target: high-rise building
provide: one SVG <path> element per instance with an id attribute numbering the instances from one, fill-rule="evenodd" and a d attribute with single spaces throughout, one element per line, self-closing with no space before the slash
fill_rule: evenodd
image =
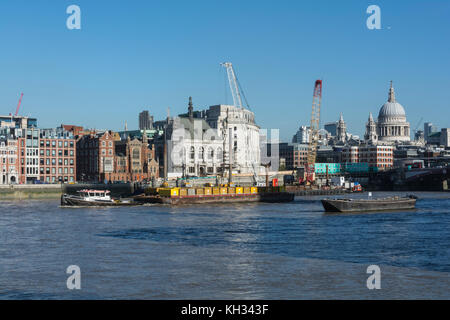
<path id="1" fill-rule="evenodd" d="M 296 133 L 293 137 L 292 142 L 292 143 L 303 144 L 307 144 L 309 143 L 309 139 L 310 133 L 311 131 L 309 127 L 305 126 L 300 126 L 299 130 Z"/>
<path id="2" fill-rule="evenodd" d="M 153 116 L 151 116 L 148 110 L 144 110 L 146 111 L 142 111 L 139 115 L 139 129 L 142 130 L 148 130 L 153 129 Z"/>
<path id="3" fill-rule="evenodd" d="M 430 122 L 426 122 L 425 124 L 424 122 L 424 137 L 425 141 L 428 141 L 431 134 L 434 133 L 438 132 L 438 128 L 435 126 Z"/>
<path id="4" fill-rule="evenodd" d="M 335 121 L 333 122 L 329 122 L 324 125 L 324 129 L 329 133 L 330 133 L 331 136 L 335 137 L 337 134 L 337 127 L 338 123 Z"/>

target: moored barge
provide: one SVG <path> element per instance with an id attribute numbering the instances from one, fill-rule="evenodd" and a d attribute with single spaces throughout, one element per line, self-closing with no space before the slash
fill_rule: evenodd
<path id="1" fill-rule="evenodd" d="M 393 197 L 374 199 L 325 199 L 321 200 L 323 206 L 326 212 L 358 212 L 375 211 L 398 210 L 403 210 L 414 209 L 416 203 L 417 197 L 413 196 L 409 196 L 407 197 Z"/>
<path id="2" fill-rule="evenodd" d="M 284 191 L 283 187 L 205 187 L 201 188 L 148 188 L 144 194 L 133 197 L 135 201 L 145 203 L 157 203 L 174 205 L 183 204 L 193 204 L 243 202 L 260 202 L 277 203 L 290 202 L 294 200 L 294 194 Z"/>

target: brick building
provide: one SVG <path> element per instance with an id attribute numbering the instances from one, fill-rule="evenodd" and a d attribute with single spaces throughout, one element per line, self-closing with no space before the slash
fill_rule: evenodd
<path id="1" fill-rule="evenodd" d="M 147 137 L 144 133 L 142 140 L 136 138 L 132 139 L 128 136 L 125 140 L 117 141 L 115 143 L 115 148 L 114 171 L 108 175 L 108 180 L 113 182 L 118 181 L 128 182 L 129 181 L 140 181 L 149 180 L 159 177 L 159 165 L 155 158 L 155 148 L 153 144 L 151 149 L 149 146 Z"/>
<path id="2" fill-rule="evenodd" d="M 294 144 L 293 153 L 293 164 L 294 168 L 298 168 L 305 167 L 307 163 L 308 157 L 308 145 L 304 144 Z"/>
<path id="3" fill-rule="evenodd" d="M 76 182 L 76 141 L 71 132 L 63 129 L 65 128 L 61 127 L 56 129 L 42 129 L 40 133 L 39 146 L 39 171 L 40 181 L 46 183 L 72 183 Z"/>
<path id="4" fill-rule="evenodd" d="M 116 133 L 109 131 L 101 133 L 84 135 L 78 138 L 77 145 L 77 178 L 79 182 L 129 182 L 149 180 L 159 177 L 159 165 L 155 158 L 155 147 L 149 148 L 148 138 L 144 134 L 142 140 L 128 137 L 122 140 Z"/>
<path id="5" fill-rule="evenodd" d="M 110 173 L 114 172 L 114 158 L 115 150 L 113 133 L 109 130 L 104 132 L 95 134 L 92 133 L 79 137 L 76 143 L 76 163 L 77 181 L 82 182 L 103 182 L 108 179 Z"/>
<path id="6" fill-rule="evenodd" d="M 342 163 L 368 163 L 369 168 L 376 168 L 379 170 L 384 170 L 393 167 L 393 163 L 394 159 L 393 152 L 394 146 L 389 146 L 379 145 L 377 146 L 356 146 L 346 147 L 342 149 L 341 160 Z"/>

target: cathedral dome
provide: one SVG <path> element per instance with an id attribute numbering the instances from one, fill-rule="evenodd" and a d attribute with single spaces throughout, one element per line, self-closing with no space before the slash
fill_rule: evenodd
<path id="1" fill-rule="evenodd" d="M 406 114 L 405 110 L 401 104 L 396 101 L 394 89 L 391 82 L 391 86 L 389 92 L 388 100 L 380 109 L 378 117 L 378 121 L 382 123 L 385 122 L 389 123 L 390 122 L 406 122 Z"/>
<path id="2" fill-rule="evenodd" d="M 390 117 L 406 117 L 406 115 L 405 111 L 403 107 L 400 103 L 396 102 L 386 102 L 382 107 L 380 110 L 378 118 L 379 117 L 385 117 L 383 118 Z"/>
<path id="3" fill-rule="evenodd" d="M 377 134 L 380 141 L 393 142 L 391 143 L 400 142 L 405 142 L 410 141 L 410 126 L 406 118 L 406 112 L 402 105 L 396 101 L 395 96 L 394 89 L 391 82 L 388 99 L 388 101 L 380 108 L 377 125 Z M 371 127 L 366 129 L 367 136 L 373 136 L 373 124 L 370 123 Z"/>

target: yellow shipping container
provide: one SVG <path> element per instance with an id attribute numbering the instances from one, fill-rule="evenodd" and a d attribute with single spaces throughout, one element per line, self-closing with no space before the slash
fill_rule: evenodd
<path id="1" fill-rule="evenodd" d="M 212 193 L 212 189 L 211 187 L 208 187 L 204 188 L 204 194 L 207 195 L 211 195 Z"/>
<path id="2" fill-rule="evenodd" d="M 196 195 L 204 195 L 204 189 L 202 188 L 197 188 L 196 191 Z"/>
<path id="3" fill-rule="evenodd" d="M 254 194 L 258 193 L 258 188 L 256 187 L 251 187 L 251 193 Z"/>
<path id="4" fill-rule="evenodd" d="M 216 187 L 214 187 L 213 190 L 213 194 L 215 195 L 219 195 L 220 193 L 220 188 Z"/>
<path id="5" fill-rule="evenodd" d="M 241 187 L 236 187 L 236 194 L 243 194 L 243 189 L 245 188 Z"/>
<path id="6" fill-rule="evenodd" d="M 170 193 L 171 189 L 167 188 L 158 188 L 158 194 L 162 196 L 169 196 L 172 194 Z"/>
<path id="7" fill-rule="evenodd" d="M 188 192 L 186 188 L 181 188 L 180 191 L 180 196 L 187 196 Z"/>
<path id="8" fill-rule="evenodd" d="M 250 194 L 251 192 L 251 188 L 249 187 L 244 187 L 244 192 L 243 190 L 244 194 Z"/>
<path id="9" fill-rule="evenodd" d="M 227 194 L 228 192 L 227 188 L 225 187 L 221 187 L 220 190 L 220 194 Z"/>

